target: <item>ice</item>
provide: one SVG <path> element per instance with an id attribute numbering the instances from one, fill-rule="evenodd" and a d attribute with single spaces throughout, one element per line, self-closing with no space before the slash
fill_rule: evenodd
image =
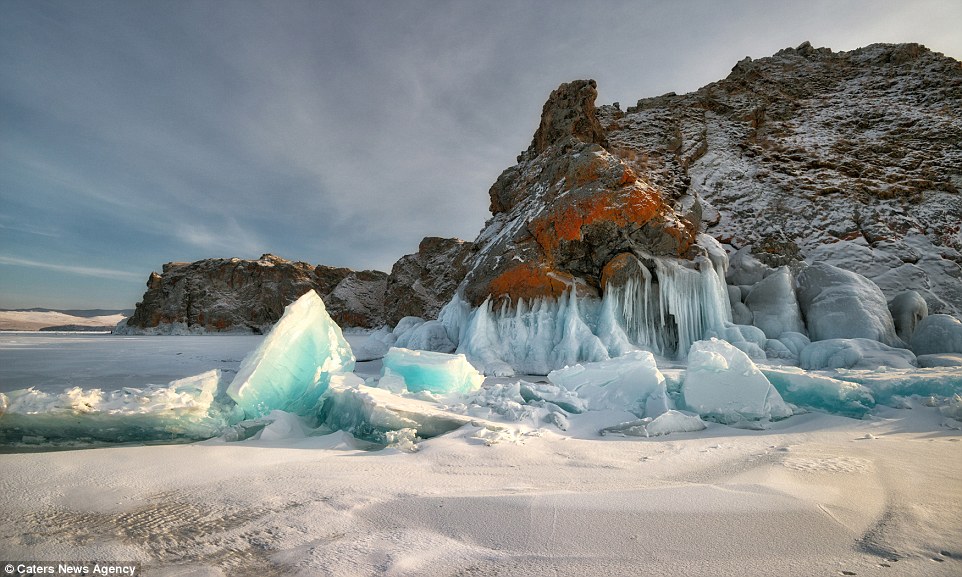
<path id="1" fill-rule="evenodd" d="M 556 316 L 560 330 L 560 338 L 551 351 L 550 357 L 551 367 L 564 367 L 586 361 L 593 362 L 606 360 L 610 357 L 606 348 L 581 316 L 576 292 L 573 287 L 567 294 L 567 299 L 563 298 L 559 299 L 559 308 Z"/>
<path id="2" fill-rule="evenodd" d="M 870 391 L 878 404 L 892 404 L 897 397 L 909 397 L 915 395 L 924 397 L 949 398 L 956 394 L 962 393 L 962 367 L 941 367 L 917 369 L 889 369 L 884 367 L 877 370 L 858 370 L 840 369 L 831 374 L 834 378 L 862 385 Z"/>
<path id="3" fill-rule="evenodd" d="M 727 282 L 733 285 L 753 285 L 763 280 L 772 269 L 755 258 L 751 251 L 751 246 L 745 246 L 731 255 L 729 259 L 729 269 L 727 272 Z"/>
<path id="4" fill-rule="evenodd" d="M 452 431 L 470 423 L 497 428 L 501 426 L 481 421 L 477 418 L 448 411 L 436 403 L 413 397 L 394 394 L 387 390 L 368 386 L 355 374 L 334 375 L 324 396 L 319 415 L 321 423 L 329 429 L 346 431 L 359 438 L 383 444 L 390 443 L 386 433 L 411 429 L 418 438 L 426 439 Z"/>
<path id="5" fill-rule="evenodd" d="M 891 314 L 882 291 L 871 281 L 860 275 L 823 263 L 816 263 L 804 269 L 797 276 L 799 305 L 805 318 L 810 338 L 814 341 L 838 338 L 865 338 L 882 342 L 891 346 L 903 344 L 896 335 Z"/>
<path id="6" fill-rule="evenodd" d="M 688 369 L 681 389 L 685 405 L 694 412 L 722 423 L 731 424 L 741 422 L 784 418 L 790 416 L 792 412 L 772 385 L 744 352 L 726 342 L 714 338 L 708 341 L 699 341 L 693 344 L 688 355 Z"/>
<path id="7" fill-rule="evenodd" d="M 259 418 L 277 409 L 301 415 L 314 414 L 319 400 L 326 389 L 332 375 L 352 371 L 356 362 L 351 349 L 338 326 L 328 314 L 321 298 L 312 289 L 287 307 L 283 315 L 260 345 L 245 358 L 227 391 L 228 396 L 234 400 L 246 418 Z"/>
<path id="8" fill-rule="evenodd" d="M 918 292 L 910 290 L 899 294 L 889 302 L 888 306 L 894 322 L 898 336 L 906 343 L 910 341 L 919 322 L 928 316 L 928 308 L 925 300 Z"/>
<path id="9" fill-rule="evenodd" d="M 221 376 L 218 369 L 198 375 L 173 381 L 166 385 L 152 385 L 106 392 L 100 389 L 70 388 L 59 394 L 40 391 L 32 388 L 17 390 L 0 396 L 0 441 L 16 442 L 25 437 L 62 441 L 94 441 L 117 442 L 184 439 L 189 440 L 205 439 L 218 435 L 227 424 L 226 414 L 214 402 Z"/>
<path id="10" fill-rule="evenodd" d="M 918 355 L 917 360 L 919 367 L 926 368 L 949 367 L 962 367 L 962 354 L 954 353 L 940 353 L 941 354 Z"/>
<path id="11" fill-rule="evenodd" d="M 393 345 L 403 348 L 407 348 L 407 344 L 415 330 L 426 322 L 424 318 L 409 316 L 401 319 L 395 327 L 393 333 L 395 339 Z"/>
<path id="12" fill-rule="evenodd" d="M 875 404 L 875 399 L 869 389 L 856 383 L 837 379 L 825 374 L 806 371 L 796 367 L 762 367 L 762 372 L 779 392 L 785 401 L 802 407 L 820 410 L 851 417 L 862 418 Z"/>
<path id="13" fill-rule="evenodd" d="M 804 333 L 805 331 L 793 285 L 793 279 L 788 267 L 780 267 L 756 284 L 744 300 L 745 304 L 752 313 L 753 324 L 764 332 L 768 338 L 776 339 L 782 334 L 786 332 Z"/>
<path id="14" fill-rule="evenodd" d="M 924 355 L 942 353 L 962 353 L 962 322 L 952 316 L 943 314 L 935 314 L 926 317 L 919 322 L 913 335 L 910 344 L 913 351 L 917 355 Z"/>
<path id="15" fill-rule="evenodd" d="M 447 353 L 455 353 L 456 345 L 449 339 L 445 326 L 439 321 L 433 320 L 424 322 L 406 331 L 402 337 L 396 338 L 395 347 Z"/>
<path id="16" fill-rule="evenodd" d="M 915 395 L 930 398 L 950 398 L 962 391 L 962 366 L 947 366 L 921 369 L 895 369 L 884 367 L 874 370 L 841 369 L 833 371 L 808 371 L 792 367 L 764 367 L 762 370 L 786 401 L 799 405 L 848 416 L 860 417 L 877 404 L 899 404 L 898 399 Z"/>
<path id="17" fill-rule="evenodd" d="M 353 351 L 357 361 L 369 361 L 379 359 L 383 357 L 395 342 L 396 338 L 392 330 L 388 326 L 384 326 L 379 329 L 369 334 L 368 338 L 363 341 L 359 346 L 353 347 Z"/>
<path id="18" fill-rule="evenodd" d="M 865 369 L 875 369 L 881 366 L 900 368 L 912 368 L 917 365 L 916 358 L 912 352 L 905 349 L 893 348 L 873 340 L 857 338 L 858 339 L 831 339 L 813 342 L 802 350 L 799 356 L 799 366 L 804 369 L 812 370 L 844 368 Z"/>
<path id="19" fill-rule="evenodd" d="M 463 354 L 451 354 L 436 352 L 414 350 L 392 347 L 383 358 L 382 378 L 398 377 L 403 380 L 407 390 L 412 392 L 425 391 L 437 394 L 466 393 L 479 389 L 484 379 L 482 375 L 471 365 Z"/>
<path id="20" fill-rule="evenodd" d="M 553 371 L 546 376 L 551 383 L 576 393 L 585 403 L 589 410 L 617 409 L 630 411 L 639 417 L 655 417 L 667 411 L 669 406 L 664 377 L 658 369 L 653 354 L 647 351 L 634 351 L 617 358 L 599 362 L 579 364 Z"/>
<path id="21" fill-rule="evenodd" d="M 658 283 L 646 268 L 641 267 L 642 278 L 633 278 L 620 287 L 606 287 L 606 298 L 612 298 L 611 309 L 621 312 L 619 322 L 624 328 L 630 343 L 666 356 L 684 357 L 693 342 L 704 337 L 708 331 L 720 328 L 732 321 L 732 311 L 724 278 L 724 262 L 710 258 L 716 251 L 707 250 L 709 256 L 699 256 L 695 262 L 697 268 L 691 268 L 677 259 L 653 258 Z M 599 329 L 598 334 L 605 338 Z"/>
<path id="22" fill-rule="evenodd" d="M 763 360 L 767 358 L 766 349 L 769 341 L 764 332 L 757 327 L 748 325 L 737 325 L 730 323 L 726 323 L 722 328 L 706 331 L 704 338 L 716 338 L 726 341 L 742 351 L 754 360 Z"/>
<path id="23" fill-rule="evenodd" d="M 784 345 L 792 354 L 797 359 L 800 355 L 802 350 L 812 342 L 810 340 L 806 335 L 795 332 L 785 332 L 776 339 Z"/>
<path id="24" fill-rule="evenodd" d="M 530 306 L 522 298 L 512 310 L 504 301 L 498 311 L 494 312 L 492 303 L 488 300 L 470 314 L 456 352 L 464 354 L 483 374 L 497 376 L 512 376 L 516 371 L 527 374 L 546 374 L 554 369 L 581 362 L 592 362 L 609 358 L 608 349 L 595 334 L 582 316 L 578 299 L 572 289 L 558 299 L 535 299 Z"/>
<path id="25" fill-rule="evenodd" d="M 606 427 L 601 430 L 601 435 L 618 434 L 627 436 L 646 437 L 667 435 L 673 433 L 702 431 L 707 427 L 698 415 L 689 415 L 679 411 L 670 410 L 654 418 L 646 418 L 619 424 L 614 426 Z"/>

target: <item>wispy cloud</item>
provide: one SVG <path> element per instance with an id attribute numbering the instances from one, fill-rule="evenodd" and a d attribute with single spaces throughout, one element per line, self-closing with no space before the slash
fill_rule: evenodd
<path id="1" fill-rule="evenodd" d="M 0 255 L 0 265 L 17 266 L 42 269 L 71 274 L 131 282 L 142 282 L 144 279 L 142 273 L 137 273 L 103 268 L 58 264 L 11 257 Z"/>
<path id="2" fill-rule="evenodd" d="M 56 238 L 60 236 L 59 233 L 28 224 L 24 225 L 8 225 L 0 223 L 0 229 L 27 234 L 52 238 Z"/>

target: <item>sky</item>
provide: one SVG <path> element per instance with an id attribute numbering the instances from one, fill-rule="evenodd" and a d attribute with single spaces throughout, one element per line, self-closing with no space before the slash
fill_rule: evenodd
<path id="1" fill-rule="evenodd" d="M 608 1 L 292 1 L 0 0 L 0 308 L 131 308 L 142 297 L 148 275 L 166 262 L 219 257 L 255 258 L 266 252 L 309 263 L 388 271 L 400 256 L 414 252 L 424 235 L 474 239 L 488 217 L 488 188 L 530 143 L 545 99 L 558 84 L 580 78 L 597 79 L 600 104 L 618 101 L 627 106 L 644 97 L 691 91 L 726 76 L 738 59 L 763 57 L 804 42 L 844 51 L 877 42 L 915 42 L 962 60 L 962 1 Z"/>

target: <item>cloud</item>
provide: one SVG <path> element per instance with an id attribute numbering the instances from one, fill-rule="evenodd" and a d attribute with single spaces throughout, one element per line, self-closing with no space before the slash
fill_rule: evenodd
<path id="1" fill-rule="evenodd" d="M 818 2 L 788 4 L 754 1 L 607 2 L 600 4 L 560 0 L 512 3 L 408 1 L 403 3 L 285 2 L 78 3 L 5 1 L 0 27 L 0 203 L 9 219 L 0 221 L 0 244 L 9 258 L 48 263 L 71 262 L 95 253 L 98 264 L 150 271 L 165 261 L 221 256 L 255 257 L 265 251 L 317 263 L 386 270 L 428 234 L 474 238 L 488 216 L 487 189 L 529 143 L 546 97 L 559 83 L 588 76 L 599 80 L 600 102 L 632 103 L 641 97 L 692 90 L 722 77 L 744 56 L 761 57 L 807 40 L 836 49 L 851 49 L 856 42 L 916 40 L 955 57 L 962 57 L 962 39 L 952 26 L 962 18 L 962 3 Z"/>
<path id="2" fill-rule="evenodd" d="M 17 266 L 35 268 L 64 273 L 128 282 L 143 282 L 143 274 L 125 271 L 101 268 L 58 264 L 11 257 L 0 255 L 0 265 Z"/>

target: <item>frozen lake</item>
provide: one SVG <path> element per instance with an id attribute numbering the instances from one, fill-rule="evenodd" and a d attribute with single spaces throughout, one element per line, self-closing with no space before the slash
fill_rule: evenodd
<path id="1" fill-rule="evenodd" d="M 97 333 L 0 332 L 0 393 L 30 387 L 51 392 L 59 392 L 68 387 L 96 388 L 115 390 L 126 386 L 139 387 L 148 384 L 165 384 L 173 380 L 198 374 L 211 369 L 220 369 L 226 373 L 234 373 L 245 356 L 263 340 L 263 335 L 159 336 L 127 336 Z M 366 338 L 366 334 L 345 334 L 353 347 Z M 359 363 L 360 372 L 373 363 Z"/>
<path id="2" fill-rule="evenodd" d="M 216 368 L 226 372 L 235 372 L 246 354 L 255 348 L 264 337 L 259 335 L 199 336 L 124 336 L 99 333 L 0 333 L 0 393 L 32 386 L 42 390 L 59 392 L 66 387 L 117 389 L 126 386 L 136 387 L 148 384 L 164 384 L 176 379 L 197 374 Z"/>

